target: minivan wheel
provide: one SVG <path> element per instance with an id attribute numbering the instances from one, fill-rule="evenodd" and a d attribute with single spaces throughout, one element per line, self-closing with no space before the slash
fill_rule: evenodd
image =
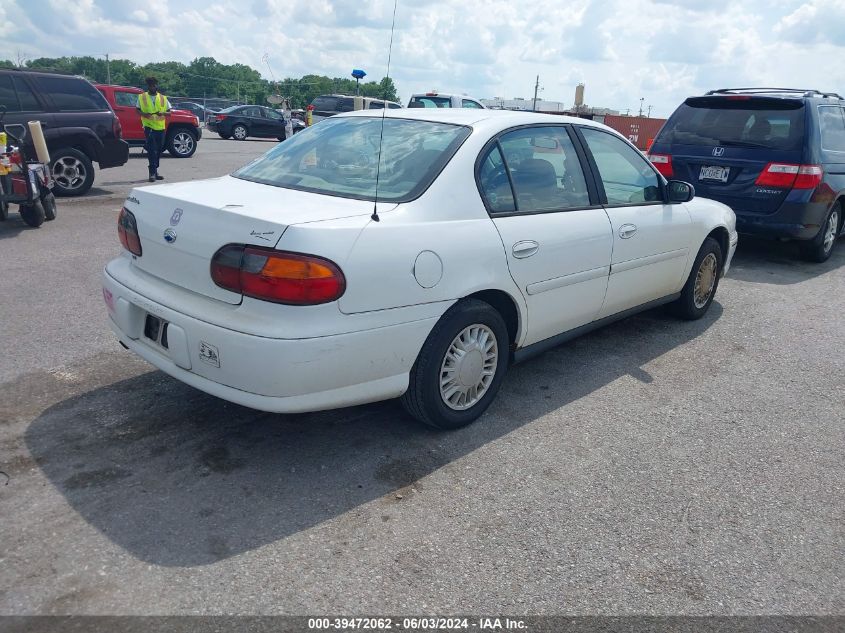
<path id="1" fill-rule="evenodd" d="M 817 236 L 809 241 L 801 243 L 800 248 L 802 257 L 808 261 L 819 263 L 825 262 L 832 254 L 840 229 L 840 223 L 842 219 L 842 211 L 841 204 L 837 203 L 831 209 Z"/>
<path id="2" fill-rule="evenodd" d="M 51 153 L 52 162 L 50 166 L 54 183 L 54 193 L 58 196 L 78 196 L 87 192 L 92 186 L 94 179 L 94 169 L 91 160 L 82 152 L 73 148 L 61 148 Z"/>
<path id="3" fill-rule="evenodd" d="M 468 425 L 482 415 L 496 396 L 508 367 L 509 357 L 509 339 L 506 325 L 500 313 L 485 302 L 473 299 L 463 299 L 445 313 L 429 335 L 410 373 L 409 388 L 400 400 L 408 413 L 425 424 L 440 429 L 455 429 Z"/>
<path id="4" fill-rule="evenodd" d="M 241 141 L 246 139 L 248 133 L 246 127 L 242 125 L 238 124 L 233 127 L 232 132 L 232 136 L 237 140 Z"/>
<path id="5" fill-rule="evenodd" d="M 715 239 L 708 237 L 704 241 L 697 255 L 689 277 L 682 290 L 680 297 L 670 305 L 670 309 L 676 316 L 688 320 L 697 320 L 704 316 L 713 301 L 718 285 L 723 263 L 723 256 L 720 245 Z"/>

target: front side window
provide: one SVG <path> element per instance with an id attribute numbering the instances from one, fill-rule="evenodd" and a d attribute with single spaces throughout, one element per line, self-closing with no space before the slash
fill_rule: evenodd
<path id="1" fill-rule="evenodd" d="M 600 178 L 605 190 L 608 205 L 626 205 L 661 201 L 661 191 L 657 174 L 650 164 L 641 153 L 616 136 L 600 130 L 582 126 L 580 129 L 592 154 L 599 171 Z"/>
<path id="2" fill-rule="evenodd" d="M 821 144 L 823 150 L 841 152 L 845 152 L 845 120 L 843 117 L 843 109 L 838 106 L 821 106 L 818 108 L 819 114 L 819 122 L 821 134 Z"/>
<path id="3" fill-rule="evenodd" d="M 42 75 L 35 78 L 42 91 L 48 94 L 52 99 L 58 111 L 94 111 L 111 110 L 107 102 L 100 92 L 91 84 L 80 78 L 65 76 L 48 76 Z"/>
<path id="4" fill-rule="evenodd" d="M 403 119 L 350 117 L 337 119 L 330 118 L 297 134 L 255 161 L 234 173 L 235 177 L 280 187 L 357 199 L 374 200 L 376 193 L 376 175 L 378 170 L 378 200 L 404 202 L 418 197 L 433 181 L 470 133 L 470 128 L 457 125 Z"/>
<path id="5" fill-rule="evenodd" d="M 493 151 L 481 167 L 480 177 L 483 192 L 492 211 L 514 211 L 509 207 L 514 205 L 517 212 L 526 213 L 564 210 L 589 206 L 589 196 L 583 171 L 578 157 L 566 128 L 554 126 L 543 126 L 515 130 L 500 136 L 498 144 L 504 159 L 501 164 Z M 505 184 L 514 186 L 509 200 L 504 188 Z"/>
<path id="6" fill-rule="evenodd" d="M 136 107 L 138 104 L 138 93 L 123 91 L 115 91 L 115 101 L 116 105 L 121 106 L 127 106 Z"/>
<path id="7" fill-rule="evenodd" d="M 38 103 L 34 95 L 22 78 L 4 74 L 0 76 L 0 105 L 5 106 L 7 112 L 27 112 L 40 111 L 42 108 Z"/>

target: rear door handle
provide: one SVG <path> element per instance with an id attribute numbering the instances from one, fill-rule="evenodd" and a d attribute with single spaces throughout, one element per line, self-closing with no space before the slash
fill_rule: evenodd
<path id="1" fill-rule="evenodd" d="M 531 240 L 526 240 L 515 243 L 512 248 L 512 253 L 515 258 L 527 258 L 537 253 L 539 249 L 539 245 L 538 242 Z"/>
<path id="2" fill-rule="evenodd" d="M 637 231 L 637 227 L 632 224 L 625 224 L 620 227 L 619 231 L 619 235 L 621 239 L 628 239 L 634 236 Z"/>

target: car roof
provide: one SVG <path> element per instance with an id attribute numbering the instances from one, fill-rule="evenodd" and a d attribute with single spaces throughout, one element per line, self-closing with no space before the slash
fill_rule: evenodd
<path id="1" fill-rule="evenodd" d="M 405 108 L 390 110 L 362 110 L 335 115 L 331 118 L 352 117 L 390 118 L 419 120 L 497 129 L 504 129 L 521 125 L 542 124 L 576 124 L 613 131 L 609 127 L 591 120 L 568 116 L 515 111 L 466 108 Z"/>

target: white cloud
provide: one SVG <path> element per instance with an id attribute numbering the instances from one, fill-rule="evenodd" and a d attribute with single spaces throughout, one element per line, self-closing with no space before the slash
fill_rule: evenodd
<path id="1" fill-rule="evenodd" d="M 642 96 L 657 116 L 668 116 L 684 97 L 714 88 L 741 85 L 779 85 L 845 91 L 845 36 L 845 0 L 707 0 L 533 0 L 529 3 L 506 0 L 398 0 L 391 73 L 402 95 L 433 88 L 483 97 L 530 97 L 539 73 L 543 99 L 572 102 L 576 82 L 586 82 L 586 99 L 592 105 L 637 110 Z M 267 54 L 276 77 L 312 74 L 347 76 L 353 67 L 366 69 L 369 79 L 380 79 L 386 69 L 393 0 L 325 0 L 208 0 L 201 5 L 191 0 L 149 0 L 142 5 L 129 0 L 5 0 L 0 3 L 0 20 L 15 27 L 7 30 L 0 45 L 0 58 L 109 54 L 143 63 L 173 59 L 185 62 L 208 55 L 224 63 L 246 63 L 270 78 L 263 56 Z"/>

